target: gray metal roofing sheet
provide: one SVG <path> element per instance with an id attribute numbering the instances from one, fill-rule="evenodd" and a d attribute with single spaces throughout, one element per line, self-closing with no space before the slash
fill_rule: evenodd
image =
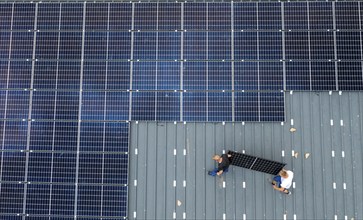
<path id="1" fill-rule="evenodd" d="M 129 218 L 144 219 L 303 219 L 363 219 L 363 193 L 362 189 L 363 177 L 362 171 L 363 141 L 362 134 L 363 96 L 362 92 L 315 92 L 295 92 L 286 94 L 286 123 L 192 123 L 132 122 L 131 129 L 130 159 Z M 291 195 L 287 196 L 273 190 L 267 179 L 270 175 L 233 166 L 228 173 L 218 177 L 211 177 L 205 173 L 215 165 L 211 157 L 229 149 L 287 163 L 286 167 L 294 172 L 294 184 Z M 296 132 L 291 132 L 290 128 L 295 128 Z"/>

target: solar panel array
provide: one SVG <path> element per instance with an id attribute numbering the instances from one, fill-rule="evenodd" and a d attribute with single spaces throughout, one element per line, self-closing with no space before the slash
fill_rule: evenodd
<path id="1" fill-rule="evenodd" d="M 284 91 L 291 90 L 313 91 L 318 90 L 362 90 L 362 2 L 302 2 L 194 3 L 86 3 L 0 3 L 0 124 L 1 156 L 0 185 L 0 215 L 38 217 L 43 216 L 98 218 L 123 218 L 127 216 L 128 120 L 173 121 L 284 121 Z"/>
<path id="2" fill-rule="evenodd" d="M 232 155 L 232 161 L 231 165 L 237 166 L 256 171 L 263 172 L 268 174 L 277 175 L 283 168 L 283 167 L 287 164 L 279 162 L 265 159 L 245 154 L 233 151 L 228 151 L 228 154 Z"/>

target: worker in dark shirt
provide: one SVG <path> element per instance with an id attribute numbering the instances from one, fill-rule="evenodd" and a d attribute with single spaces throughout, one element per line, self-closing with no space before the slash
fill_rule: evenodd
<path id="1" fill-rule="evenodd" d="M 218 163 L 218 167 L 211 171 L 208 171 L 208 174 L 212 176 L 220 175 L 224 172 L 228 172 L 228 168 L 230 164 L 232 159 L 232 155 L 228 154 L 222 154 L 221 156 L 219 155 L 215 155 L 211 158 L 214 160 Z"/>

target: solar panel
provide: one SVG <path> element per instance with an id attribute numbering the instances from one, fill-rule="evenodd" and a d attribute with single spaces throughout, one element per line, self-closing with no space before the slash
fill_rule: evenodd
<path id="1" fill-rule="evenodd" d="M 139 2 L 109 3 L 1 3 L 0 12 L 0 130 L 2 162 L 0 177 L 1 195 L 1 212 L 13 217 L 29 214 L 28 218 L 47 217 L 64 219 L 77 217 L 90 218 L 127 218 L 127 204 L 128 120 L 163 121 L 285 121 L 284 90 L 314 91 L 327 90 L 363 90 L 362 59 L 359 21 L 361 2 L 282 2 L 174 3 L 170 2 L 146 3 Z"/>
<path id="2" fill-rule="evenodd" d="M 244 168 L 266 173 L 274 175 L 277 175 L 286 164 L 275 161 L 265 159 L 249 155 L 236 152 L 232 151 L 227 151 L 229 152 L 227 153 L 232 155 L 232 161 L 231 165 L 239 166 Z"/>

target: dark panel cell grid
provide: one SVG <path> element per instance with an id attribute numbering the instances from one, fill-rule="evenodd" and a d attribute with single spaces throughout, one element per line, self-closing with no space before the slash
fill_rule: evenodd
<path id="1" fill-rule="evenodd" d="M 253 156 L 232 151 L 230 151 L 227 153 L 232 155 L 232 165 L 238 166 L 249 169 L 274 175 L 275 175 L 279 174 L 277 173 L 287 164 L 260 158 Z"/>

